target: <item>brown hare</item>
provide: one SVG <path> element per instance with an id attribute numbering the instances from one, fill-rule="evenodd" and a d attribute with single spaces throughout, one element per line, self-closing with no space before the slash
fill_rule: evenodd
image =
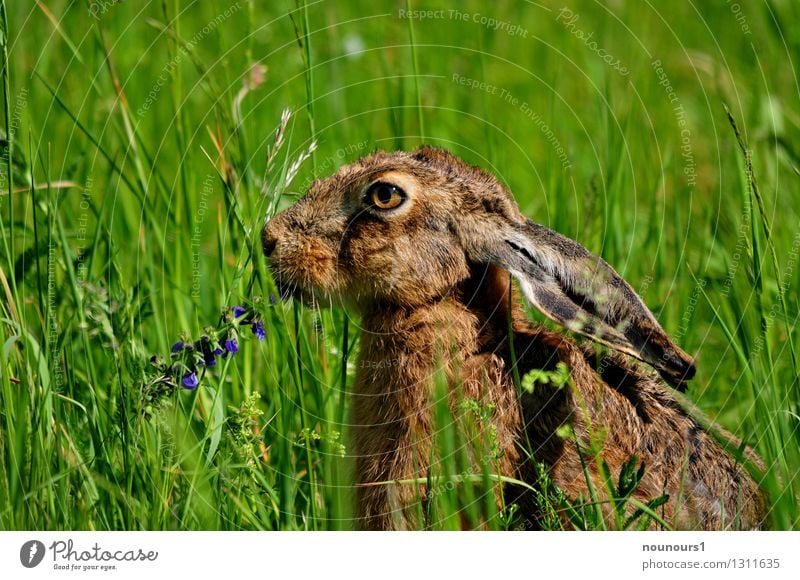
<path id="1" fill-rule="evenodd" d="M 312 185 L 306 196 L 268 222 L 263 232 L 263 247 L 275 279 L 285 292 L 315 304 L 343 303 L 359 311 L 363 331 L 353 396 L 356 463 L 358 526 L 365 529 L 397 529 L 419 525 L 407 508 L 420 494 L 416 486 L 373 484 L 426 476 L 432 425 L 430 402 L 433 379 L 439 369 L 468 396 L 490 402 L 494 409 L 491 421 L 501 451 L 500 475 L 536 484 L 535 471 L 521 445 L 531 445 L 529 452 L 568 498 L 589 497 L 587 478 L 596 490 L 604 489 L 596 459 L 583 455 L 592 433 L 604 433 L 599 452 L 614 476 L 635 456 L 647 467 L 633 498 L 644 502 L 668 494 L 669 500 L 658 509 L 671 527 L 703 529 L 759 528 L 766 510 L 761 490 L 739 459 L 761 468 L 760 460 L 730 435 L 715 429 L 716 437 L 682 408 L 668 383 L 678 388 L 695 373 L 692 359 L 671 341 L 634 291 L 610 266 L 575 242 L 522 216 L 510 192 L 487 172 L 467 164 L 444 150 L 425 146 L 413 152 L 377 152 Z M 510 272 L 531 304 L 555 322 L 617 351 L 601 357 L 588 343 L 581 346 L 567 336 L 528 323 L 511 290 Z M 532 369 L 554 369 L 560 361 L 569 367 L 569 389 L 537 389 L 523 396 L 515 385 L 512 361 L 516 361 L 520 377 Z M 557 436 L 557 429 L 570 424 L 576 440 Z M 660 376 L 624 356 L 629 355 L 652 366 Z M 533 509 L 525 515 L 534 526 L 537 515 Z"/>

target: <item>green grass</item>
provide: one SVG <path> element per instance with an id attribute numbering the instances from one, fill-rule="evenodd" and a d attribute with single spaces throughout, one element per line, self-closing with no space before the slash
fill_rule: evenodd
<path id="1" fill-rule="evenodd" d="M 703 412 L 756 448 L 771 466 L 762 483 L 770 496 L 773 528 L 800 528 L 798 312 L 800 233 L 800 115 L 797 75 L 800 39 L 791 29 L 800 16 L 797 3 L 776 0 L 703 7 L 672 3 L 662 12 L 633 3 L 573 2 L 570 16 L 557 6 L 467 2 L 454 15 L 446 4 L 410 2 L 135 2 L 2 2 L 3 114 L 3 142 L 0 268 L 0 529 L 352 529 L 352 451 L 348 427 L 348 400 L 358 343 L 358 323 L 340 308 L 315 312 L 293 302 L 270 304 L 275 289 L 260 250 L 260 230 L 268 216 L 290 204 L 312 181 L 376 148 L 413 148 L 425 140 L 493 171 L 513 190 L 524 213 L 601 253 L 642 295 L 667 330 L 699 363 L 687 395 Z M 436 490 L 419 520 L 431 529 L 518 527 L 513 504 L 498 509 L 492 492 L 500 485 L 488 460 L 475 472 L 475 457 L 491 457 L 491 436 L 477 435 L 488 410 L 465 403 L 460 419 L 444 404 L 435 408 L 439 472 L 406 483 Z M 157 388 L 153 354 L 165 361 L 179 336 L 194 339 L 216 328 L 225 309 L 243 303 L 266 324 L 263 343 L 242 326 L 238 354 L 202 376 L 199 389 Z M 545 513 L 567 510 L 575 528 L 600 529 L 604 525 L 590 497 L 585 505 L 567 506 L 557 490 L 546 488 L 539 499 Z M 633 464 L 625 474 L 608 474 L 607 485 L 622 502 L 637 476 Z M 441 19 L 398 18 L 407 9 L 444 9 Z M 282 109 L 292 110 L 279 147 L 275 145 Z M 307 152 L 310 156 L 287 185 L 293 164 Z M 658 518 L 656 506 L 639 506 L 646 517 Z M 509 24 L 489 29 L 479 16 Z M 636 528 L 619 512 L 615 526 Z M 261 83 L 255 63 L 267 68 Z"/>

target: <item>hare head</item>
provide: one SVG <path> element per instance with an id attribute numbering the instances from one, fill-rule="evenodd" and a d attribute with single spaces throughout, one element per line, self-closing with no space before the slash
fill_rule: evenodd
<path id="1" fill-rule="evenodd" d="M 692 378 L 694 371 L 693 360 L 671 341 L 636 293 L 607 263 L 577 243 L 522 216 L 510 192 L 487 172 L 467 164 L 442 149 L 425 146 L 413 152 L 377 152 L 339 170 L 335 175 L 315 182 L 303 199 L 269 221 L 263 232 L 263 246 L 281 290 L 316 303 L 344 302 L 362 311 L 392 307 L 413 308 L 444 297 L 469 278 L 476 265 L 492 265 L 511 272 L 532 305 L 561 326 L 648 363 L 675 385 Z"/>

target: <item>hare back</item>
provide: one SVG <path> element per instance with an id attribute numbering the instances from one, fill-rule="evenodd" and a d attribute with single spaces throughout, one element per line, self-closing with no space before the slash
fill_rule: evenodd
<path id="1" fill-rule="evenodd" d="M 538 385 L 522 398 L 522 413 L 533 456 L 548 467 L 551 480 L 570 500 L 590 501 L 590 483 L 601 500 L 609 500 L 607 486 L 599 468 L 603 460 L 608 465 L 612 480 L 616 484 L 623 466 L 635 457 L 645 465 L 645 473 L 632 497 L 644 503 L 666 494 L 669 500 L 656 511 L 673 527 L 681 529 L 750 529 L 760 527 L 764 516 L 763 494 L 745 466 L 733 457 L 742 446 L 731 434 L 712 426 L 705 428 L 682 407 L 661 379 L 629 363 L 621 355 L 609 354 L 598 360 L 591 346 L 581 349 L 563 335 L 540 329 L 519 333 L 515 339 L 518 359 L 524 372 L 529 369 L 554 369 L 559 360 L 566 363 L 570 372 L 570 386 L 561 388 Z M 762 470 L 764 464 L 751 450 L 745 449 L 743 460 Z M 570 424 L 574 437 L 565 437 L 559 428 Z M 533 477 L 533 469 L 526 467 L 527 477 Z M 710 432 L 718 432 L 719 442 Z"/>

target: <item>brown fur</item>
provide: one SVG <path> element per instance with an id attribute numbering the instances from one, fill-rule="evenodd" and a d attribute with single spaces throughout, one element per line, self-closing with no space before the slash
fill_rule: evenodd
<path id="1" fill-rule="evenodd" d="M 278 284 L 301 298 L 318 303 L 345 302 L 362 314 L 360 361 L 353 394 L 359 526 L 368 529 L 396 529 L 419 526 L 408 508 L 420 492 L 414 485 L 384 483 L 426 476 L 432 435 L 431 399 L 434 374 L 442 367 L 450 384 L 461 388 L 465 397 L 491 403 L 500 453 L 499 474 L 536 483 L 532 467 L 519 447 L 529 442 L 534 458 L 548 467 L 550 478 L 570 499 L 589 496 L 583 464 L 603 500 L 604 483 L 598 471 L 598 458 L 606 461 L 614 478 L 634 455 L 644 462 L 647 470 L 634 498 L 644 502 L 668 493 L 663 516 L 673 527 L 707 529 L 760 527 L 765 513 L 762 493 L 747 471 L 683 409 L 663 380 L 616 353 L 598 360 L 590 346 L 582 347 L 564 335 L 529 325 L 511 297 L 509 273 L 494 263 L 492 247 L 504 247 L 501 232 L 525 226 L 511 195 L 490 175 L 438 149 L 423 148 L 414 153 L 376 153 L 313 185 L 305 198 L 267 224 L 262 239 Z M 627 309 L 628 302 L 620 301 L 623 314 L 631 318 L 635 339 L 646 338 L 643 358 L 677 381 L 690 377 L 691 359 L 670 342 L 650 314 Z M 553 369 L 560 360 L 568 365 L 572 386 L 561 389 L 539 387 L 521 398 L 514 385 L 508 335 L 509 317 L 514 329 L 514 349 L 521 376 L 531 369 Z M 397 211 L 381 212 L 364 204 L 365 187 L 377 180 L 389 181 L 406 191 L 408 199 Z M 573 276 L 587 256 L 584 249 L 552 232 L 556 244 L 531 236 L 546 251 L 559 248 L 552 259 Z M 535 526 L 537 515 L 524 496 L 516 498 Z M 557 429 L 571 424 L 577 441 L 558 437 Z M 740 444 L 724 431 L 721 435 L 735 450 Z M 744 453 L 757 468 L 763 465 L 751 451 Z M 600 457 L 592 457 L 590 449 L 600 449 Z M 655 360 L 653 353 L 667 353 Z"/>

